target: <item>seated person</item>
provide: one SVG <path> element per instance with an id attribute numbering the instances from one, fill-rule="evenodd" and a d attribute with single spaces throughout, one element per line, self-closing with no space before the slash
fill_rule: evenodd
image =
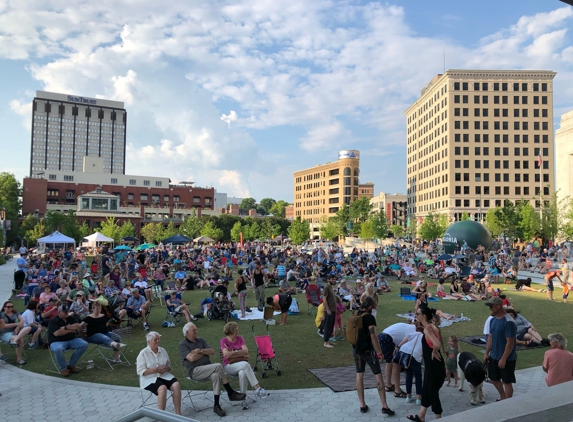
<path id="1" fill-rule="evenodd" d="M 389 267 L 390 271 L 399 279 L 401 278 L 402 274 L 402 266 L 394 262 Z"/>
<path id="2" fill-rule="evenodd" d="M 83 292 L 79 291 L 76 295 L 76 299 L 69 305 L 70 316 L 76 316 L 79 320 L 83 320 L 89 313 L 89 308 L 88 303 L 83 296 Z"/>
<path id="3" fill-rule="evenodd" d="M 69 309 L 66 305 L 61 305 L 58 309 L 58 315 L 49 322 L 48 329 L 48 341 L 50 345 L 50 349 L 54 352 L 54 356 L 61 375 L 67 377 L 72 373 L 79 373 L 79 369 L 75 366 L 88 347 L 88 343 L 76 335 L 81 328 L 81 324 L 76 322 L 75 318 L 68 315 Z M 70 349 L 75 350 L 68 363 L 66 363 L 64 351 Z"/>
<path id="4" fill-rule="evenodd" d="M 450 295 L 458 300 L 459 300 L 465 297 L 465 295 L 464 294 L 460 292 L 460 287 L 459 287 L 457 278 L 455 278 L 451 281 L 450 290 Z"/>
<path id="5" fill-rule="evenodd" d="M 177 292 L 171 292 L 169 297 L 166 301 L 166 305 L 173 308 L 174 312 L 178 312 L 182 313 L 185 317 L 187 322 L 190 322 L 191 320 L 195 321 L 198 319 L 190 313 L 189 309 L 185 303 L 177 297 Z"/>
<path id="6" fill-rule="evenodd" d="M 268 394 L 259 384 L 251 366 L 248 361 L 249 355 L 248 349 L 242 337 L 238 335 L 238 324 L 234 322 L 230 322 L 225 325 L 223 332 L 226 336 L 220 340 L 220 346 L 223 358 L 223 366 L 226 374 L 239 377 L 240 393 L 247 394 L 248 383 L 251 385 L 257 398 L 266 398 Z"/>
<path id="7" fill-rule="evenodd" d="M 82 280 L 82 284 L 89 292 L 92 296 L 95 292 L 95 284 L 93 280 L 92 281 L 92 277 L 91 273 L 87 272 L 84 276 L 84 279 Z"/>
<path id="8" fill-rule="evenodd" d="M 278 288 L 279 293 L 288 294 L 294 294 L 296 293 L 296 289 L 290 285 L 290 282 L 285 278 L 284 278 L 280 280 L 279 285 L 279 290 Z"/>
<path id="9" fill-rule="evenodd" d="M 186 272 L 181 269 L 179 269 L 174 275 L 174 279 L 178 289 L 183 289 L 183 287 L 187 284 L 186 282 L 187 276 Z"/>
<path id="10" fill-rule="evenodd" d="M 30 332 L 30 328 L 24 328 L 24 320 L 18 312 L 14 310 L 14 306 L 12 301 L 6 301 L 3 306 L 0 315 L 0 319 L 2 319 L 4 323 L 4 327 L 0 332 L 0 341 L 7 343 L 16 348 L 17 365 L 23 365 L 27 362 L 22 358 L 22 354 L 24 346 L 24 337 Z"/>
<path id="11" fill-rule="evenodd" d="M 146 278 L 145 280 L 142 275 L 138 273 L 137 280 L 133 283 L 133 287 L 138 289 L 140 294 L 144 296 L 148 301 L 152 302 L 152 290 L 150 286 L 147 284 Z"/>
<path id="12" fill-rule="evenodd" d="M 443 278 L 445 279 L 452 278 L 456 278 L 457 274 L 459 271 L 460 270 L 456 267 L 455 263 L 452 262 L 449 266 L 444 269 Z"/>
<path id="13" fill-rule="evenodd" d="M 51 298 L 48 305 L 44 307 L 40 314 L 40 319 L 43 326 L 47 327 L 49 320 L 50 320 L 57 316 L 59 302 L 57 298 Z"/>
<path id="14" fill-rule="evenodd" d="M 428 290 L 427 282 L 423 280 L 423 277 L 420 281 L 420 283 L 412 290 L 412 294 L 428 293 L 428 297 L 431 297 L 431 295 Z"/>
<path id="15" fill-rule="evenodd" d="M 127 313 L 129 317 L 134 319 L 141 318 L 144 330 L 149 332 L 149 327 L 146 320 L 146 314 L 151 302 L 145 299 L 140 293 L 139 288 L 133 288 L 131 291 L 131 297 L 127 301 L 126 307 Z"/>
<path id="16" fill-rule="evenodd" d="M 131 295 L 131 282 L 126 280 L 124 288 L 121 290 L 121 294 L 124 298 L 127 302 L 127 300 Z"/>
<path id="17" fill-rule="evenodd" d="M 171 369 L 171 363 L 168 355 L 164 348 L 159 347 L 161 334 L 155 332 L 151 332 L 146 335 L 147 347 L 140 351 L 136 361 L 137 370 L 140 380 L 140 388 L 149 391 L 157 396 L 158 409 L 165 410 L 168 390 L 172 391 L 172 397 L 175 413 L 181 416 L 181 388 L 180 384 L 174 376 L 170 373 Z"/>
<path id="18" fill-rule="evenodd" d="M 512 307 L 507 307 L 506 312 L 513 317 L 516 325 L 516 341 L 521 341 L 526 345 L 530 345 L 534 346 L 545 345 L 546 342 L 544 342 L 542 337 L 531 323 L 528 321 Z"/>
<path id="19" fill-rule="evenodd" d="M 211 379 L 213 386 L 214 405 L 213 410 L 218 416 L 222 417 L 226 415 L 220 404 L 221 383 L 228 394 L 229 400 L 234 401 L 243 401 L 246 397 L 246 395 L 233 390 L 229 384 L 223 368 L 220 363 L 210 363 L 210 357 L 216 353 L 204 339 L 197 336 L 198 333 L 196 325 L 189 321 L 183 328 L 185 339 L 180 342 L 178 347 L 179 354 L 189 378 L 200 381 L 208 379 Z"/>
<path id="20" fill-rule="evenodd" d="M 162 267 L 158 267 L 154 273 L 153 275 L 153 279 L 156 286 L 160 285 L 162 290 L 166 287 L 164 286 L 166 278 L 166 277 L 164 272 L 163 271 Z"/>
<path id="21" fill-rule="evenodd" d="M 76 296 L 78 292 L 82 292 L 84 298 L 93 298 L 93 296 L 90 296 L 88 289 L 83 286 L 80 282 L 76 282 L 76 287 L 72 289 L 68 295 L 67 300 L 70 304 L 71 303 L 76 300 Z"/>
<path id="22" fill-rule="evenodd" d="M 406 261 L 403 268 L 404 273 L 405 277 L 405 280 L 409 280 L 411 276 L 412 277 L 416 277 L 416 273 L 413 268 L 409 261 Z"/>
<path id="23" fill-rule="evenodd" d="M 51 297 L 57 297 L 56 293 L 53 293 L 49 285 L 44 285 L 44 291 L 40 294 L 39 299 L 39 303 L 45 305 L 47 305 Z"/>
<path id="24" fill-rule="evenodd" d="M 388 282 L 383 275 L 380 275 L 376 280 L 376 289 L 378 294 L 386 293 L 391 292 L 391 288 Z"/>
<path id="25" fill-rule="evenodd" d="M 482 298 L 475 295 L 475 290 L 472 284 L 469 282 L 467 278 L 464 278 L 461 283 L 460 288 L 463 294 L 464 296 L 465 294 L 465 299 L 475 300 L 479 300 Z"/>
<path id="26" fill-rule="evenodd" d="M 40 336 L 43 330 L 42 325 L 36 322 L 36 316 L 38 309 L 39 302 L 35 300 L 31 300 L 28 304 L 26 308 L 22 315 L 22 319 L 24 322 L 24 328 L 30 327 L 28 334 L 32 335 L 32 339 L 29 345 L 29 349 L 34 349 L 38 348 L 38 340 L 40 340 L 40 345 L 42 344 Z"/>
<path id="27" fill-rule="evenodd" d="M 68 295 L 69 295 L 70 291 L 70 289 L 68 285 L 65 280 L 61 280 L 59 283 L 59 287 L 56 291 L 56 295 L 59 300 L 65 300 Z"/>
<path id="28" fill-rule="evenodd" d="M 354 309 L 357 307 L 356 300 L 351 289 L 346 281 L 343 281 L 340 285 L 338 289 L 338 295 L 344 300 L 350 303 L 349 304 L 350 309 Z"/>
<path id="29" fill-rule="evenodd" d="M 535 273 L 536 270 L 539 269 L 539 273 L 542 273 L 542 271 L 546 270 L 546 260 L 545 258 L 540 256 L 536 264 L 533 268 L 532 272 Z"/>
<path id="30" fill-rule="evenodd" d="M 112 340 L 112 336 L 115 336 L 117 340 L 120 340 L 119 336 L 113 334 L 109 329 L 108 325 L 109 319 L 106 315 L 102 313 L 102 306 L 99 301 L 95 301 L 92 306 L 92 313 L 84 318 L 81 324 L 81 328 L 86 330 L 86 340 L 88 343 L 104 345 L 113 349 L 114 349 L 114 363 L 121 363 L 120 356 L 120 348 L 127 345 Z"/>

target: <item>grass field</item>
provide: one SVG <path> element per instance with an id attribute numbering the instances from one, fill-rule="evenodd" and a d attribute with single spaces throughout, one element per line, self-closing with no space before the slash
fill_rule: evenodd
<path id="1" fill-rule="evenodd" d="M 262 385 L 268 389 L 312 388 L 324 386 L 306 368 L 314 368 L 353 365 L 350 345 L 342 340 L 334 349 L 326 349 L 316 332 L 313 315 L 307 315 L 306 301 L 303 295 L 295 295 L 302 314 L 288 317 L 287 326 L 270 326 L 269 330 L 283 375 L 279 377 L 269 370 L 267 379 L 258 378 Z M 545 299 L 545 294 L 508 291 L 507 294 L 516 307 L 537 329 L 543 337 L 554 332 L 560 332 L 570 339 L 569 351 L 573 342 L 572 303 L 565 304 L 558 300 L 551 302 Z M 139 325 L 134 331 L 126 352 L 133 365 L 117 367 L 115 371 L 99 369 L 82 370 L 80 374 L 72 375 L 70 379 L 119 385 L 138 386 L 138 379 L 135 372 L 135 359 L 140 350 L 146 346 L 143 329 Z M 442 330 L 445 339 L 451 334 L 462 336 L 477 335 L 482 333 L 484 323 L 489 314 L 489 308 L 482 302 L 448 301 L 431 302 L 433 307 L 448 313 L 461 314 L 472 319 L 470 322 L 456 323 Z M 161 346 L 167 350 L 172 361 L 173 373 L 181 379 L 182 367 L 177 350 L 177 344 L 183 337 L 181 329 L 184 321 L 175 328 L 162 328 L 161 324 L 167 311 L 156 301 L 149 319 L 151 329 L 162 333 Z M 413 310 L 414 302 L 404 301 L 396 295 L 400 285 L 391 281 L 394 292 L 381 296 L 377 318 L 378 332 L 395 322 L 406 322 L 395 315 Z M 217 350 L 219 342 L 223 335 L 224 321 L 200 319 L 197 323 L 199 335 Z M 46 373 L 46 369 L 54 369 L 47 350 L 28 350 L 26 345 L 27 363 L 23 368 L 38 373 Z M 258 334 L 265 334 L 265 325 L 258 321 L 238 321 L 239 333 L 243 336 L 250 351 L 250 362 L 255 362 L 256 349 L 251 329 L 253 324 Z M 542 365 L 545 348 L 518 352 L 517 369 Z M 208 291 L 184 292 L 184 300 L 191 303 L 190 307 L 193 313 L 198 312 L 200 300 L 208 296 Z M 470 351 L 483 358 L 483 349 L 460 342 L 462 350 Z M 14 362 L 14 355 L 7 344 L 2 344 L 4 353 L 8 352 L 9 362 Z M 249 292 L 248 305 L 255 306 L 254 293 Z M 23 311 L 23 301 L 15 300 L 18 311 Z M 277 289 L 267 289 L 268 296 L 275 293 Z M 346 312 L 342 315 L 344 322 L 350 313 Z M 212 361 L 219 361 L 218 353 Z M 435 292 L 435 286 L 429 290 Z M 511 286 L 498 285 L 502 288 Z"/>

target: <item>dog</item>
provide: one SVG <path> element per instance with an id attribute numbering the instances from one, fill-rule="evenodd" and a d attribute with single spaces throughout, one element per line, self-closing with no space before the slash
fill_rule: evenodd
<path id="1" fill-rule="evenodd" d="M 482 362 L 477 359 L 475 355 L 469 352 L 462 352 L 458 354 L 457 361 L 457 369 L 458 377 L 460 382 L 459 391 L 463 391 L 464 381 L 467 380 L 469 385 L 470 397 L 470 403 L 473 405 L 477 405 L 476 397 L 482 405 L 485 401 L 483 390 L 483 384 L 487 375 Z"/>
<path id="2" fill-rule="evenodd" d="M 528 279 L 518 279 L 516 285 L 515 284 L 515 289 L 518 291 L 522 290 L 522 288 L 523 286 L 530 287 L 532 282 L 531 278 L 526 278 Z"/>

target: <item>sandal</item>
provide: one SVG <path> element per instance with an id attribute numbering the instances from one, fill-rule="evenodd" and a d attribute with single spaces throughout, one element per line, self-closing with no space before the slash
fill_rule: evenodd
<path id="1" fill-rule="evenodd" d="M 417 414 L 415 415 L 407 415 L 407 419 L 412 421 L 419 422 L 423 422 Z"/>
<path id="2" fill-rule="evenodd" d="M 407 394 L 405 392 L 401 391 L 397 393 L 395 391 L 394 396 L 396 398 L 407 398 Z"/>
<path id="3" fill-rule="evenodd" d="M 390 392 L 394 391 L 395 387 L 393 384 L 389 386 L 385 386 L 385 390 L 386 392 Z"/>
<path id="4" fill-rule="evenodd" d="M 370 410 L 369 409 L 368 405 L 363 406 L 365 407 L 360 407 L 360 412 L 362 413 L 366 413 Z"/>

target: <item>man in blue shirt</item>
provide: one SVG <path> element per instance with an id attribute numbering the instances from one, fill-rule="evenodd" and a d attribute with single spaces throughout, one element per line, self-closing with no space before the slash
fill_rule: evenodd
<path id="1" fill-rule="evenodd" d="M 29 265 L 27 259 L 27 252 L 25 252 L 21 254 L 20 258 L 18 258 L 17 262 L 17 266 L 19 270 L 23 271 L 27 276 L 29 267 Z"/>
<path id="2" fill-rule="evenodd" d="M 516 381 L 515 376 L 515 370 L 517 357 L 516 352 L 516 325 L 512 317 L 505 312 L 502 299 L 498 296 L 493 296 L 486 304 L 490 309 L 492 318 L 490 322 L 490 330 L 486 346 L 485 359 L 488 364 L 488 374 L 490 379 L 500 394 L 500 400 L 511 398 L 513 394 L 513 385 Z"/>

